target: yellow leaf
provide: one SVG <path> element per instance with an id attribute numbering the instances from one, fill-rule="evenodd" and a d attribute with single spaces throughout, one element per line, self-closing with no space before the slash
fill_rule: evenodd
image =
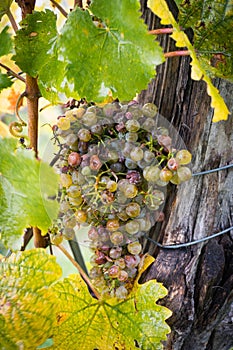
<path id="1" fill-rule="evenodd" d="M 207 92 L 211 99 L 211 106 L 214 110 L 213 122 L 227 119 L 230 113 L 223 99 L 220 95 L 218 90 L 214 86 L 205 70 L 202 66 L 196 55 L 196 53 L 186 34 L 181 30 L 179 26 L 171 12 L 170 12 L 165 0 L 148 0 L 148 6 L 157 16 L 161 18 L 161 24 L 172 25 L 174 30 L 173 34 L 171 36 L 175 41 L 177 47 L 187 47 L 190 53 L 190 57 L 192 58 L 191 66 L 192 68 L 191 76 L 193 80 L 199 80 L 203 79 L 207 85 Z"/>

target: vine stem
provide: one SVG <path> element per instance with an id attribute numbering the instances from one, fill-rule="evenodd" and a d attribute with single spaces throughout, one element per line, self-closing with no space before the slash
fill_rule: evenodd
<path id="1" fill-rule="evenodd" d="M 190 51 L 188 50 L 179 50 L 181 51 L 176 51 L 168 52 L 164 54 L 165 58 L 175 57 L 182 56 L 188 56 L 190 55 Z"/>
<path id="2" fill-rule="evenodd" d="M 148 33 L 152 35 L 167 34 L 172 34 L 173 32 L 173 28 L 162 28 L 158 29 L 150 30 Z"/>
<path id="3" fill-rule="evenodd" d="M 18 27 L 13 15 L 11 11 L 9 10 L 11 9 L 9 9 L 6 14 L 7 15 L 9 19 L 13 29 L 15 33 L 18 31 Z"/>
<path id="4" fill-rule="evenodd" d="M 26 81 L 25 79 L 18 74 L 13 71 L 7 66 L 1 63 L 0 62 L 0 66 L 6 70 L 8 74 L 9 75 L 10 75 L 20 80 L 25 83 Z"/>
<path id="5" fill-rule="evenodd" d="M 65 11 L 63 7 L 54 0 L 50 0 L 53 5 L 60 11 L 63 16 L 67 18 L 68 17 L 68 13 Z"/>
<path id="6" fill-rule="evenodd" d="M 65 248 L 61 245 L 57 245 L 57 246 L 66 256 L 77 269 L 82 277 L 83 279 L 87 284 L 94 294 L 99 301 L 101 298 L 100 294 L 98 293 L 90 281 L 90 280 L 79 264 L 77 263 Z"/>

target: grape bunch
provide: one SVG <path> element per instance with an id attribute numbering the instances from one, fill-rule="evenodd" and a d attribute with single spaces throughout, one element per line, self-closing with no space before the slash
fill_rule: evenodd
<path id="1" fill-rule="evenodd" d="M 174 148 L 168 129 L 159 126 L 157 107 L 150 102 L 141 107 L 135 100 L 128 103 L 113 102 L 100 107 L 96 105 L 84 103 L 80 105 L 77 101 L 73 101 L 64 115 L 58 117 L 57 123 L 53 128 L 55 138 L 60 148 L 57 166 L 60 176 L 61 189 L 60 194 L 60 214 L 51 238 L 54 243 L 60 243 L 63 238 L 71 240 L 74 236 L 74 227 L 78 225 L 89 225 L 88 237 L 93 254 L 91 261 L 90 277 L 98 290 L 104 295 L 125 299 L 133 286 L 142 254 L 142 247 L 140 239 L 162 217 L 161 210 L 165 200 L 166 192 L 166 185 L 170 182 L 174 184 L 178 184 L 191 178 L 191 170 L 186 166 L 191 160 L 191 154 L 185 149 L 178 150 Z"/>

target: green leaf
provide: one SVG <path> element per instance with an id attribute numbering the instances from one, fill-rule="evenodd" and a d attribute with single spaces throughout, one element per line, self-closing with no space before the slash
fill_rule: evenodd
<path id="1" fill-rule="evenodd" d="M 5 324 L 5 328 L 0 327 L 4 339 L 11 339 L 11 342 L 18 345 L 17 348 L 30 349 L 34 349 L 45 341 L 51 334 L 51 330 L 55 322 L 55 314 L 57 301 L 51 285 L 60 278 L 62 274 L 61 268 L 56 262 L 54 256 L 48 255 L 44 249 L 35 249 L 13 254 L 8 258 L 1 261 L 0 266 L 0 275 L 2 276 L 0 282 L 0 301 L 1 305 L 0 314 L 0 322 Z M 15 349 L 16 347 L 6 347 L 7 350 Z"/>
<path id="2" fill-rule="evenodd" d="M 52 223 L 53 219 L 57 217 L 58 209 L 58 203 L 50 198 L 56 195 L 58 184 L 58 177 L 49 165 L 41 161 L 35 159 L 33 151 L 26 149 L 16 149 L 17 145 L 17 140 L 12 138 L 4 139 L 0 139 L 0 209 L 1 213 L 0 220 L 0 228 L 1 238 L 5 244 L 9 243 L 12 244 L 16 235 L 21 235 L 23 231 L 26 227 L 34 226 L 42 229 L 42 234 L 46 234 L 49 227 Z"/>
<path id="3" fill-rule="evenodd" d="M 0 21 L 2 17 L 2 16 L 8 12 L 13 1 L 14 0 L 0 0 Z"/>
<path id="4" fill-rule="evenodd" d="M 34 77 L 38 76 L 39 70 L 43 67 L 47 70 L 46 65 L 50 58 L 50 56 L 48 53 L 49 49 L 51 49 L 51 45 L 57 34 L 56 27 L 56 15 L 51 11 L 47 10 L 44 12 L 34 12 L 31 14 L 27 15 L 25 19 L 21 22 L 21 29 L 17 33 L 15 39 L 15 51 L 16 53 L 13 58 L 18 66 L 25 72 Z"/>
<path id="5" fill-rule="evenodd" d="M 188 2 L 183 1 L 179 8 L 180 10 L 179 20 L 182 27 L 186 28 L 191 27 L 194 33 L 194 47 L 197 51 L 198 57 L 203 67 L 213 76 L 215 76 L 233 81 L 233 38 L 232 34 L 233 20 L 233 2 L 228 0 L 220 0 L 216 2 L 209 0 L 204 1 L 202 0 L 192 0 Z"/>
<path id="6" fill-rule="evenodd" d="M 5 88 L 6 88 L 10 87 L 13 83 L 10 78 L 9 78 L 7 74 L 2 74 L 0 71 L 0 91 L 4 89 Z"/>
<path id="7" fill-rule="evenodd" d="M 74 86 L 74 91 L 88 100 L 103 101 L 110 89 L 114 97 L 124 100 L 128 100 L 133 98 L 136 93 L 147 87 L 148 83 L 155 73 L 155 65 L 161 64 L 164 59 L 161 48 L 148 33 L 147 29 L 140 16 L 138 0 L 126 0 L 123 2 L 119 0 L 110 0 L 106 5 L 106 1 L 100 0 L 92 1 L 91 12 L 102 20 L 102 26 L 100 27 L 93 22 L 92 17 L 88 11 L 84 11 L 77 7 L 76 9 L 69 14 L 68 19 L 62 30 L 61 35 L 57 43 L 57 47 L 59 59 L 66 63 L 66 71 L 64 72 L 69 84 Z"/>
<path id="8" fill-rule="evenodd" d="M 8 26 L 6 26 L 2 31 L 0 34 L 0 57 L 9 54 L 11 51 L 13 46 L 11 38 L 11 36 L 8 32 Z"/>
<path id="9" fill-rule="evenodd" d="M 192 59 L 191 65 L 192 69 L 191 75 L 192 79 L 197 80 L 203 79 L 207 84 L 207 92 L 211 98 L 211 107 L 214 108 L 214 112 L 213 121 L 216 122 L 222 120 L 226 120 L 230 113 L 223 99 L 220 95 L 218 90 L 213 85 L 210 78 L 198 59 L 194 48 L 190 42 L 186 34 L 181 30 L 179 26 L 169 9 L 165 0 L 148 0 L 148 6 L 157 16 L 161 18 L 161 24 L 166 25 L 172 25 L 174 30 L 171 36 L 175 41 L 177 47 L 187 47 L 190 53 L 190 56 Z"/>
<path id="10" fill-rule="evenodd" d="M 18 350 L 18 348 L 14 342 L 12 340 L 10 336 L 8 336 L 6 328 L 6 323 L 4 318 L 0 313 L 0 340 L 1 338 L 0 349 L 3 350 Z"/>
<path id="11" fill-rule="evenodd" d="M 93 299 L 89 293 L 87 288 L 82 279 L 77 275 L 73 275 L 63 281 L 55 284 L 54 288 L 57 294 L 57 298 L 60 303 L 57 311 L 57 325 L 53 330 L 53 335 L 54 345 L 51 349 L 57 349 L 61 350 L 69 348 L 69 350 L 77 350 L 77 344 L 80 349 L 90 350 L 97 349 L 101 350 L 124 349 L 137 349 L 136 342 L 138 343 L 141 349 L 159 350 L 163 348 L 161 342 L 162 340 L 166 340 L 166 335 L 170 330 L 165 321 L 172 314 L 169 310 L 162 306 L 155 304 L 157 300 L 164 297 L 167 293 L 166 289 L 161 284 L 153 280 L 139 286 L 129 298 L 120 302 L 115 299 L 101 300 Z"/>

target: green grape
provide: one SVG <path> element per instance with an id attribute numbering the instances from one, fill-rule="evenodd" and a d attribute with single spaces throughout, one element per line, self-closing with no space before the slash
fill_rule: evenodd
<path id="1" fill-rule="evenodd" d="M 146 180 L 150 182 L 155 182 L 159 179 L 160 175 L 160 170 L 158 166 L 146 166 L 148 167 L 144 168 L 143 172 L 143 176 L 145 179 Z"/>
<path id="2" fill-rule="evenodd" d="M 125 134 L 125 137 L 126 141 L 131 142 L 136 142 L 138 139 L 138 134 L 135 132 L 129 132 Z"/>
<path id="3" fill-rule="evenodd" d="M 90 127 L 96 124 L 97 122 L 97 118 L 96 114 L 90 111 L 87 111 L 82 117 L 82 121 L 84 125 Z"/>
<path id="4" fill-rule="evenodd" d="M 72 198 L 80 197 L 81 195 L 81 190 L 79 186 L 75 185 L 71 185 L 67 190 L 67 195 Z"/>
<path id="5" fill-rule="evenodd" d="M 125 126 L 127 130 L 127 131 L 132 132 L 136 132 L 140 129 L 140 125 L 138 121 L 133 119 L 129 120 L 128 120 L 125 125 Z"/>
<path id="6" fill-rule="evenodd" d="M 124 222 L 128 220 L 129 218 L 129 217 L 125 211 L 121 211 L 117 213 L 118 218 L 122 221 Z M 124 194 L 123 197 L 125 198 Z M 120 203 L 119 201 L 118 203 Z"/>
<path id="7" fill-rule="evenodd" d="M 129 184 L 129 181 L 126 179 L 121 179 L 118 183 L 118 188 L 121 192 L 125 192 L 124 191 Z"/>
<path id="8" fill-rule="evenodd" d="M 135 162 L 131 159 L 126 159 L 125 161 L 125 165 L 128 169 L 132 170 L 137 168 L 137 166 L 136 162 Z"/>
<path id="9" fill-rule="evenodd" d="M 128 293 L 127 289 L 123 286 L 121 286 L 117 288 L 115 292 L 115 294 L 118 299 L 125 299 L 127 297 Z"/>
<path id="10" fill-rule="evenodd" d="M 156 115 L 158 110 L 157 106 L 152 103 L 146 103 L 142 108 L 142 112 L 144 116 L 152 118 Z"/>
<path id="11" fill-rule="evenodd" d="M 127 205 L 125 210 L 127 215 L 130 217 L 137 217 L 140 213 L 140 206 L 139 204 L 135 202 L 132 202 Z"/>
<path id="12" fill-rule="evenodd" d="M 67 227 L 66 226 L 63 232 L 63 238 L 65 238 L 67 240 L 73 240 L 75 236 L 75 232 L 73 228 Z"/>
<path id="13" fill-rule="evenodd" d="M 111 180 L 107 182 L 106 188 L 111 192 L 115 192 L 117 189 L 117 183 L 114 181 Z"/>
<path id="14" fill-rule="evenodd" d="M 182 183 L 183 182 L 191 179 L 192 175 L 192 174 L 191 170 L 187 167 L 180 167 L 179 169 L 178 167 L 177 173 L 178 177 Z"/>
<path id="15" fill-rule="evenodd" d="M 72 180 L 73 184 L 83 185 L 85 182 L 85 178 L 81 172 L 79 171 L 74 170 L 73 172 L 72 170 Z"/>
<path id="16" fill-rule="evenodd" d="M 121 258 L 116 259 L 114 263 L 115 263 L 115 265 L 119 266 L 120 269 L 124 269 L 126 267 L 125 260 L 123 257 L 119 257 Z"/>
<path id="17" fill-rule="evenodd" d="M 144 153 L 144 158 L 145 162 L 150 163 L 155 159 L 155 154 L 152 152 L 148 150 L 147 149 Z"/>
<path id="18" fill-rule="evenodd" d="M 149 219 L 147 218 L 141 218 L 136 220 L 138 221 L 138 222 L 140 226 L 140 231 L 148 232 L 151 229 L 152 225 Z"/>
<path id="19" fill-rule="evenodd" d="M 79 207 L 83 202 L 83 199 L 80 195 L 79 197 L 73 198 L 69 197 L 69 203 L 73 206 Z"/>
<path id="20" fill-rule="evenodd" d="M 83 176 L 87 176 L 91 175 L 91 170 L 89 166 L 86 166 L 82 168 L 81 173 Z"/>
<path id="21" fill-rule="evenodd" d="M 123 192 L 126 198 L 132 198 L 136 197 L 136 196 L 138 192 L 137 186 L 133 184 L 128 184 L 126 188 L 125 188 Z"/>
<path id="22" fill-rule="evenodd" d="M 118 231 L 113 232 L 110 236 L 110 239 L 113 244 L 116 245 L 122 244 L 124 240 L 124 234 L 123 236 L 122 232 Z"/>
<path id="23" fill-rule="evenodd" d="M 68 202 L 64 200 L 64 202 L 63 200 L 60 204 L 60 212 L 65 213 L 70 209 L 70 206 Z"/>
<path id="24" fill-rule="evenodd" d="M 72 179 L 71 175 L 67 174 L 61 174 L 60 177 L 60 182 L 63 187 L 67 188 L 72 185 Z"/>
<path id="25" fill-rule="evenodd" d="M 73 134 L 70 134 L 65 137 L 64 138 L 64 142 L 69 146 L 73 146 L 77 144 L 78 139 L 77 135 Z"/>
<path id="26" fill-rule="evenodd" d="M 120 225 L 119 220 L 117 219 L 109 219 L 106 224 L 106 228 L 111 232 L 117 231 L 119 229 Z"/>
<path id="27" fill-rule="evenodd" d="M 190 163 L 192 158 L 192 154 L 189 151 L 185 150 L 182 150 L 178 151 L 175 157 L 175 158 L 178 162 L 181 165 L 185 165 Z"/>
<path id="28" fill-rule="evenodd" d="M 75 227 L 77 222 L 76 221 L 75 217 L 74 216 L 72 212 L 72 214 L 66 213 L 63 218 L 62 221 L 64 226 L 69 228 L 73 228 Z"/>
<path id="29" fill-rule="evenodd" d="M 134 242 L 128 244 L 127 247 L 128 252 L 133 255 L 137 255 L 140 254 L 141 250 L 142 250 L 142 246 L 141 245 L 138 241 L 134 241 Z"/>
<path id="30" fill-rule="evenodd" d="M 57 233 L 55 234 L 50 234 L 50 240 L 52 244 L 57 245 L 61 244 L 63 240 L 63 237 L 61 233 Z"/>
<path id="31" fill-rule="evenodd" d="M 131 220 L 127 222 L 125 226 L 125 230 L 131 235 L 133 235 L 139 232 L 140 228 L 140 225 L 138 221 L 135 220 Z"/>
<path id="32" fill-rule="evenodd" d="M 173 176 L 173 175 L 172 171 L 166 168 L 163 168 L 160 173 L 160 179 L 165 182 L 169 182 Z"/>
<path id="33" fill-rule="evenodd" d="M 64 131 L 68 130 L 69 128 L 70 130 L 70 120 L 65 117 L 60 117 L 58 120 L 57 124 L 58 128 Z"/>
<path id="34" fill-rule="evenodd" d="M 86 222 L 87 220 L 87 215 L 85 211 L 83 210 L 76 210 L 75 213 L 75 215 L 77 222 L 81 224 Z"/>
<path id="35" fill-rule="evenodd" d="M 91 134 L 89 130 L 85 129 L 80 129 L 78 132 L 78 136 L 81 142 L 82 141 L 86 142 L 90 141 L 91 137 Z"/>
<path id="36" fill-rule="evenodd" d="M 144 156 L 143 150 L 139 147 L 135 147 L 130 153 L 130 158 L 134 161 L 136 162 L 142 160 L 143 158 L 143 154 Z"/>
<path id="37" fill-rule="evenodd" d="M 176 185 L 180 184 L 181 182 L 180 177 L 179 179 L 178 175 L 176 171 L 170 181 L 172 183 Z"/>

